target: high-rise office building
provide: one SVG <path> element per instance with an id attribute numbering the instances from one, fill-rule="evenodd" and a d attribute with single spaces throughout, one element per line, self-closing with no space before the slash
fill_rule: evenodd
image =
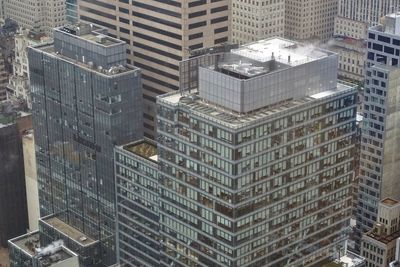
<path id="1" fill-rule="evenodd" d="M 364 105 L 363 115 L 364 119 L 362 130 L 359 189 L 359 197 L 357 215 L 357 221 L 358 239 L 365 232 L 369 230 L 377 220 L 378 204 L 381 199 L 388 197 L 400 198 L 400 190 L 397 171 L 400 160 L 398 151 L 400 147 L 400 130 L 397 126 L 399 110 L 397 106 L 398 88 L 398 83 L 400 72 L 399 63 L 400 47 L 400 15 L 395 13 L 386 16 L 384 24 L 371 27 L 368 32 L 368 43 L 365 74 Z"/>
<path id="2" fill-rule="evenodd" d="M 63 26 L 66 22 L 65 16 L 66 8 L 65 0 L 34 0 L 26 1 L 4 0 L 4 12 L 5 18 L 10 18 L 18 23 L 19 27 L 37 32 L 43 32 L 50 36 L 53 32 L 53 28 Z"/>
<path id="3" fill-rule="evenodd" d="M 334 30 L 334 20 L 337 14 L 338 4 L 338 0 L 285 0 L 285 36 L 292 39 L 301 40 L 325 41 L 332 37 Z"/>
<path id="4" fill-rule="evenodd" d="M 160 234 L 162 239 L 161 266 L 314 266 L 331 257 L 347 237 L 346 231 L 352 211 L 351 182 L 353 175 L 353 153 L 356 129 L 356 89 L 337 82 L 337 55 L 323 50 L 315 49 L 284 39 L 276 38 L 255 42 L 217 57 L 213 64 L 201 64 L 198 70 L 198 88 L 190 91 L 169 93 L 158 97 L 157 130 L 160 196 Z"/>
<path id="5" fill-rule="evenodd" d="M 106 0 L 90 1 L 78 1 L 79 19 L 107 27 L 111 35 L 125 41 L 128 45 L 128 61 L 142 69 L 144 114 L 144 128 L 146 136 L 153 138 L 156 126 L 155 121 L 156 112 L 155 107 L 155 100 L 157 95 L 177 90 L 180 88 L 179 61 L 188 58 L 193 50 L 218 45 L 228 41 L 230 34 L 230 1 L 226 0 L 216 1 L 170 1 L 148 0 L 135 0 L 131 1 L 125 0 L 111 2 Z"/>
<path id="6" fill-rule="evenodd" d="M 285 21 L 285 0 L 272 1 L 268 0 L 256 1 L 247 1 L 233 0 L 232 3 L 232 17 L 231 15 L 232 25 L 231 38 L 232 42 L 242 44 L 267 38 L 272 37 L 279 36 L 283 37 L 285 29 L 284 25 Z"/>
<path id="7" fill-rule="evenodd" d="M 141 86 L 139 69 L 126 64 L 126 43 L 108 36 L 106 29 L 87 24 L 79 24 L 72 26 L 57 28 L 54 33 L 54 44 L 42 44 L 29 49 L 28 53 L 32 98 L 32 110 L 34 122 L 40 209 L 41 218 L 39 224 L 41 246 L 45 246 L 55 240 L 62 239 L 68 248 L 79 254 L 81 266 L 108 266 L 115 263 L 115 201 L 113 147 L 142 137 Z"/>
<path id="8" fill-rule="evenodd" d="M 335 19 L 334 39 L 330 43 L 330 49 L 331 49 L 339 54 L 339 75 L 344 78 L 360 82 L 364 81 L 364 56 L 366 52 L 366 35 L 368 27 L 378 24 L 380 18 L 386 14 L 387 14 L 400 9 L 400 0 L 383 0 L 379 1 L 367 0 L 339 0 L 338 15 Z"/>

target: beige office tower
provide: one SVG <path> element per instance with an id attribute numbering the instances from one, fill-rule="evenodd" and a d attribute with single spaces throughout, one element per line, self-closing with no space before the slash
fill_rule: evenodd
<path id="1" fill-rule="evenodd" d="M 286 0 L 285 13 L 285 37 L 298 40 L 308 40 L 323 41 L 327 40 L 333 36 L 334 28 L 334 19 L 337 14 L 338 0 Z"/>
<path id="2" fill-rule="evenodd" d="M 232 0 L 232 42 L 242 44 L 258 40 L 276 36 L 284 36 L 285 12 L 285 0 L 258 0 L 254 1 Z"/>
<path id="3" fill-rule="evenodd" d="M 78 1 L 78 12 L 80 20 L 101 25 L 107 27 L 111 35 L 128 42 L 128 62 L 142 69 L 142 73 L 144 108 L 144 128 L 146 137 L 154 138 L 155 126 L 155 102 L 156 96 L 168 92 L 179 90 L 180 81 L 179 76 L 179 62 L 189 57 L 191 51 L 222 44 L 228 41 L 230 33 L 230 0 L 203 0 L 191 1 L 187 0 L 175 1 L 169 0 L 165 1 L 153 0 L 124 0 L 116 1 L 99 0 L 95 1 Z"/>
<path id="4" fill-rule="evenodd" d="M 17 22 L 20 27 L 37 32 L 44 33 L 51 36 L 55 27 L 63 26 L 66 22 L 65 0 L 4 0 L 4 14 L 5 18 L 10 18 Z"/>

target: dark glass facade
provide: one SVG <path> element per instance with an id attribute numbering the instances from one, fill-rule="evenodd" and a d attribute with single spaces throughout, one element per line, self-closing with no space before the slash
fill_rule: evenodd
<path id="1" fill-rule="evenodd" d="M 104 36 L 104 29 L 84 24 L 56 29 L 54 44 L 37 46 L 28 51 L 32 97 L 32 110 L 34 123 L 39 190 L 40 216 L 53 216 L 82 233 L 87 238 L 97 240 L 98 252 L 90 255 L 97 258 L 87 265 L 83 255 L 80 258 L 82 266 L 106 266 L 115 263 L 115 195 L 113 157 L 113 146 L 142 137 L 141 98 L 140 70 L 126 64 L 125 52 L 126 44 L 118 40 Z M 66 234 L 65 229 L 53 225 L 53 230 L 59 234 L 44 233 L 45 228 L 42 223 L 41 233 L 45 238 L 41 238 L 42 246 Z"/>

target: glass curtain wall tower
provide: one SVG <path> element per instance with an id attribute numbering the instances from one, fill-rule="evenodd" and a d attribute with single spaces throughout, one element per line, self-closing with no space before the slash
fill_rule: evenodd
<path id="1" fill-rule="evenodd" d="M 126 64 L 126 44 L 122 41 L 106 36 L 106 29 L 87 24 L 78 24 L 72 26 L 57 28 L 54 33 L 54 43 L 36 46 L 28 50 L 32 97 L 32 109 L 35 133 L 40 209 L 40 237 L 42 246 L 61 238 L 71 249 L 79 254 L 82 266 L 106 266 L 115 263 L 115 198 L 113 156 L 113 146 L 142 137 L 141 92 L 140 71 L 136 68 Z"/>

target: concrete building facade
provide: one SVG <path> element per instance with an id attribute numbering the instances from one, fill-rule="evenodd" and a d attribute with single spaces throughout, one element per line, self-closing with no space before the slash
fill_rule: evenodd
<path id="1" fill-rule="evenodd" d="M 302 40 L 325 41 L 332 37 L 334 32 L 334 20 L 337 15 L 338 7 L 338 0 L 285 0 L 285 37 L 297 40 Z"/>
<path id="2" fill-rule="evenodd" d="M 359 197 L 357 215 L 357 223 L 358 237 L 372 228 L 377 219 L 379 201 L 387 197 L 400 198 L 397 168 L 400 161 L 398 155 L 400 132 L 396 125 L 399 117 L 399 111 L 397 107 L 397 97 L 400 93 L 398 89 L 400 73 L 399 64 L 400 26 L 399 28 L 400 16 L 396 13 L 386 16 L 385 24 L 371 27 L 368 32 L 368 41 L 365 74 L 364 105 L 363 112 L 364 121 L 362 129 L 359 189 Z"/>
<path id="3" fill-rule="evenodd" d="M 5 64 L 5 60 L 2 54 L 0 54 L 0 102 L 7 100 L 7 86 L 9 78 L 8 72 L 6 71 Z"/>
<path id="4" fill-rule="evenodd" d="M 364 58 L 366 50 L 367 29 L 371 26 L 378 24 L 381 17 L 391 12 L 399 10 L 400 6 L 400 0 L 384 0 L 376 2 L 372 0 L 339 0 L 338 15 L 335 19 L 335 25 L 333 45 L 330 48 L 339 54 L 339 76 L 358 82 L 362 82 L 364 79 L 364 75 L 363 70 L 365 61 Z"/>
<path id="5" fill-rule="evenodd" d="M 351 214 L 351 189 L 356 107 L 356 92 L 354 88 L 337 83 L 337 56 L 325 51 L 314 49 L 304 53 L 302 45 L 282 39 L 268 39 L 244 46 L 225 55 L 212 65 L 204 65 L 199 68 L 199 88 L 188 92 L 167 94 L 158 97 L 158 161 L 160 173 L 160 232 L 163 242 L 161 257 L 161 266 L 310 266 L 317 265 L 334 254 L 335 247 L 347 238 L 346 230 Z M 250 88 L 253 93 L 249 95 L 241 92 Z M 263 106 L 259 99 L 266 101 Z"/>
<path id="6" fill-rule="evenodd" d="M 397 241 L 400 236 L 400 202 L 391 198 L 385 198 L 379 203 L 377 221 L 369 232 L 363 235 L 361 245 L 361 255 L 365 257 L 367 266 L 389 266 L 390 263 L 395 260 L 396 252 L 396 245 Z"/>
<path id="7" fill-rule="evenodd" d="M 156 96 L 165 93 L 178 90 L 180 85 L 179 68 L 179 62 L 189 57 L 194 50 L 226 43 L 230 36 L 230 19 L 231 5 L 229 0 L 215 1 L 176 1 L 136 0 L 132 1 L 124 0 L 111 2 L 104 0 L 97 1 L 78 1 L 79 19 L 86 22 L 98 24 L 108 28 L 111 35 L 125 41 L 128 45 L 128 62 L 142 69 L 144 109 L 144 130 L 147 137 L 154 138 L 156 124 L 155 120 L 156 112 L 155 108 Z"/>
<path id="8" fill-rule="evenodd" d="M 26 103 L 28 108 L 31 109 L 32 105 L 29 84 L 29 66 L 28 61 L 27 50 L 28 46 L 36 45 L 42 42 L 50 41 L 50 38 L 45 36 L 44 34 L 39 34 L 25 30 L 23 30 L 15 36 L 15 55 L 13 63 L 13 74 L 9 77 L 9 81 L 7 86 L 7 90 L 8 98 L 13 99 L 23 99 Z"/>
<path id="9" fill-rule="evenodd" d="M 231 40 L 234 43 L 242 44 L 277 36 L 283 37 L 285 30 L 285 1 L 283 0 L 274 1 L 270 0 L 252 1 L 232 0 L 232 14 L 231 19 L 232 23 Z"/>
<path id="10" fill-rule="evenodd" d="M 4 0 L 4 12 L 5 18 L 10 18 L 18 23 L 19 26 L 25 29 L 31 30 L 38 33 L 42 32 L 49 36 L 53 35 L 53 28 L 63 26 L 66 22 L 66 0 L 31 0 L 27 1 L 23 0 Z"/>

